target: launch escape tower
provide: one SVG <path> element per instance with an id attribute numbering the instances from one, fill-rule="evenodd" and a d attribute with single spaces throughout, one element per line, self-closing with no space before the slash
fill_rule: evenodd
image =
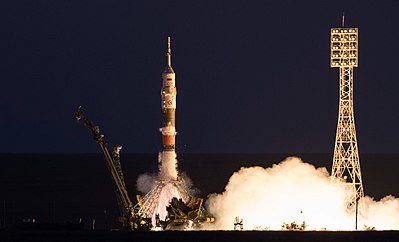
<path id="1" fill-rule="evenodd" d="M 331 28 L 331 47 L 330 60 L 332 68 L 339 67 L 340 79 L 339 104 L 338 120 L 332 168 L 332 179 L 339 178 L 346 180 L 350 189 L 351 197 L 347 197 L 349 207 L 354 206 L 360 198 L 364 196 L 360 164 L 355 127 L 353 101 L 353 68 L 358 66 L 358 28 L 344 28 L 344 17 L 343 20 L 343 28 Z"/>

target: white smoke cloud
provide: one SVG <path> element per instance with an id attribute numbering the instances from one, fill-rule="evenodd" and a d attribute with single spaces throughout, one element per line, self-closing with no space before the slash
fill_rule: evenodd
<path id="1" fill-rule="evenodd" d="M 232 175 L 222 194 L 211 194 L 207 201 L 208 211 L 216 217 L 216 221 L 212 229 L 221 229 L 226 230 L 233 229 L 234 218 L 238 216 L 243 219 L 245 229 L 264 228 L 262 229 L 280 230 L 283 223 L 295 222 L 300 225 L 304 220 L 309 230 L 353 230 L 355 226 L 355 217 L 353 209 L 349 212 L 344 199 L 349 195 L 344 182 L 338 180 L 331 185 L 331 179 L 326 168 L 316 168 L 312 165 L 304 162 L 300 158 L 290 157 L 280 163 L 269 168 L 256 167 L 242 168 Z M 399 229 L 399 199 L 389 196 L 378 202 L 369 197 L 362 199 L 359 204 L 364 204 L 358 220 L 359 228 L 362 229 L 363 224 L 378 229 Z"/>
<path id="2" fill-rule="evenodd" d="M 160 180 L 163 181 L 177 180 L 178 175 L 176 153 L 173 151 L 166 151 L 159 153 L 158 162 L 158 166 L 159 170 L 158 174 L 152 174 L 146 173 L 139 175 L 137 179 L 136 186 L 137 190 L 145 194 L 152 190 L 157 185 Z M 191 184 L 191 180 L 187 177 L 183 180 L 187 180 Z"/>
<path id="3" fill-rule="evenodd" d="M 173 151 L 164 151 L 159 154 L 159 165 L 158 163 L 159 171 L 157 175 L 145 174 L 140 175 L 137 180 L 137 190 L 146 195 L 142 198 L 146 201 L 142 201 L 141 205 L 143 205 L 141 213 L 151 216 L 153 225 L 154 227 L 156 224 L 156 215 L 159 215 L 160 220 L 165 220 L 167 216 L 167 212 L 166 207 L 169 206 L 173 197 L 179 198 L 187 197 L 187 193 L 191 195 L 196 191 L 192 187 L 192 181 L 185 173 L 179 174 L 177 168 L 177 164 L 176 153 Z"/>
<path id="4" fill-rule="evenodd" d="M 365 225 L 370 227 L 374 227 L 379 230 L 399 230 L 399 198 L 396 198 L 390 195 L 389 195 L 378 201 L 374 201 L 374 199 L 368 196 L 363 199 L 364 209 L 365 212 L 362 213 L 359 222 L 364 227 Z"/>
<path id="5" fill-rule="evenodd" d="M 178 175 L 176 153 L 173 151 L 164 151 L 160 153 L 159 154 L 159 178 L 162 180 L 167 180 L 165 181 L 172 180 L 177 180 Z"/>
<path id="6" fill-rule="evenodd" d="M 156 184 L 157 180 L 158 180 L 156 175 L 154 174 L 145 173 L 138 176 L 136 186 L 137 190 L 142 193 L 145 194 L 152 190 L 153 188 Z"/>
<path id="7" fill-rule="evenodd" d="M 191 196 L 195 196 L 200 193 L 200 190 L 194 186 L 193 182 L 186 172 L 180 172 L 179 175 L 179 179 L 180 177 L 183 182 L 184 188 L 187 193 Z"/>

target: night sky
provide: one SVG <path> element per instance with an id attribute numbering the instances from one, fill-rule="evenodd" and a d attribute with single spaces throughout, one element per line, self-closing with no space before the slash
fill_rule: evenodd
<path id="1" fill-rule="evenodd" d="M 155 153 L 161 149 L 161 136 L 158 130 L 161 125 L 160 97 L 161 75 L 166 63 L 166 39 L 169 34 L 172 39 L 172 64 L 176 74 L 177 91 L 177 153 L 332 153 L 337 122 L 339 70 L 330 68 L 329 57 L 330 27 L 341 27 L 341 15 L 345 11 L 346 27 L 359 27 L 359 66 L 354 73 L 354 94 L 356 126 L 360 153 L 397 153 L 399 145 L 398 79 L 399 33 L 399 0 L 363 1 L 189 1 L 65 1 L 3 1 L 0 6 L 0 57 L 1 63 L 0 126 L 1 140 L 0 153 L 99 153 L 98 148 L 84 126 L 76 123 L 73 116 L 76 106 L 81 105 L 88 116 L 100 126 L 110 145 L 123 144 L 125 153 Z"/>

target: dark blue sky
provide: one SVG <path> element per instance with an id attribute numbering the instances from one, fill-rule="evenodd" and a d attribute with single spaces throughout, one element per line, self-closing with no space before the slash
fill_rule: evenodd
<path id="1" fill-rule="evenodd" d="M 176 73 L 177 97 L 177 152 L 248 152 L 265 153 L 270 152 L 297 153 L 308 152 L 333 153 L 338 107 L 338 69 L 329 68 L 329 35 L 331 27 L 340 27 L 342 11 L 346 12 L 346 25 L 359 28 L 359 66 L 355 71 L 355 115 L 360 153 L 397 153 L 399 145 L 399 120 L 397 91 L 399 87 L 397 71 L 399 51 L 399 0 L 367 1 L 109 1 L 9 1 L 1 3 L 0 11 L 1 39 L 1 62 L 0 127 L 1 141 L 0 152 L 35 153 L 46 152 L 55 153 L 99 152 L 86 128 L 75 122 L 73 115 L 76 105 L 82 105 L 88 116 L 100 126 L 110 145 L 122 143 L 126 153 L 145 152 L 157 152 L 161 146 L 161 137 L 158 130 L 161 124 L 160 96 L 161 74 L 165 65 L 166 38 L 169 33 L 172 38 L 172 63 Z"/>

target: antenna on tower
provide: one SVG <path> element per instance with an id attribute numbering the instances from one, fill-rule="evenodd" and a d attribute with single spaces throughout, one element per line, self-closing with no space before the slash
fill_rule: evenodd
<path id="1" fill-rule="evenodd" d="M 345 14 L 343 11 L 342 18 L 342 27 L 345 27 Z"/>

